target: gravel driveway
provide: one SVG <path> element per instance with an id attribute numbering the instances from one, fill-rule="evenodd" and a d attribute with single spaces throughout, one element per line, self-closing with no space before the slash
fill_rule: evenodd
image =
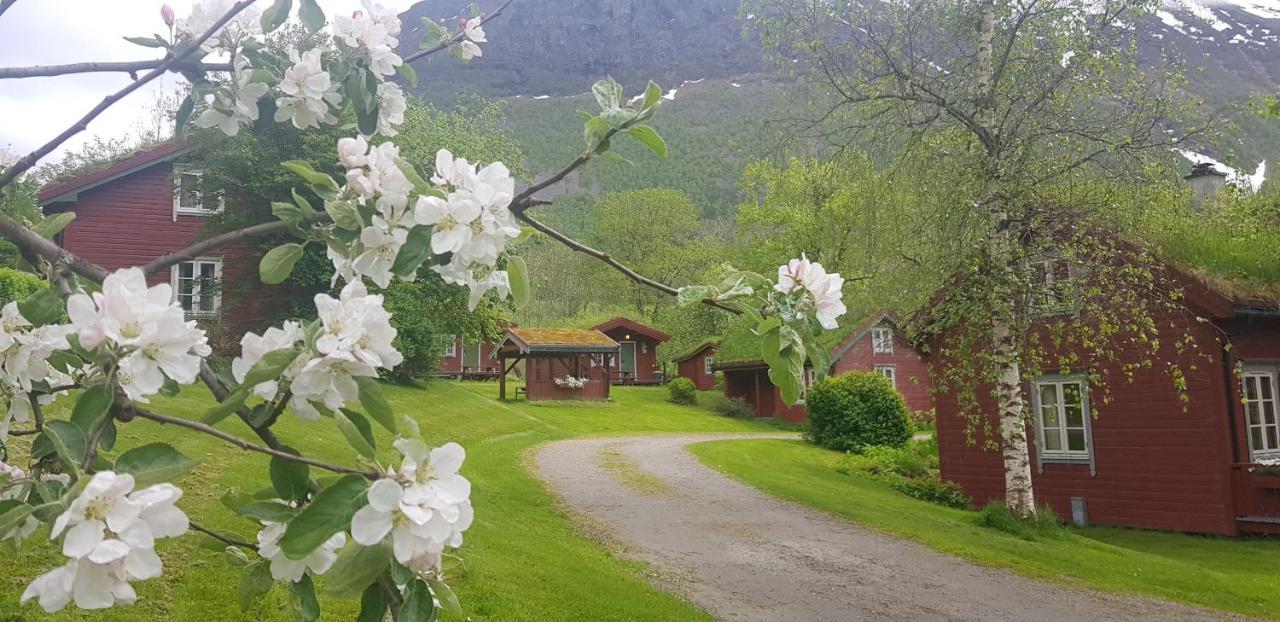
<path id="1" fill-rule="evenodd" d="M 772 437 L 768 435 L 699 435 L 570 440 L 551 443 L 539 449 L 534 460 L 540 476 L 569 507 L 609 534 L 629 555 L 653 565 L 663 586 L 685 596 L 718 619 L 738 621 L 939 620 L 1078 620 L 1092 622 L 1128 620 L 1188 621 L 1245 619 L 1148 599 L 1103 594 L 1031 580 L 1006 571 L 984 568 L 856 525 L 824 513 L 776 499 L 707 468 L 684 449 L 689 444 L 708 440 Z"/>

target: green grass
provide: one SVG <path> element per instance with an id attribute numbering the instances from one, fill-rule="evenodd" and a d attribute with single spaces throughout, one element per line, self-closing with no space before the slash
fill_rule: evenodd
<path id="1" fill-rule="evenodd" d="M 601 404 L 498 402 L 496 383 L 461 383 L 438 381 L 423 388 L 387 387 L 387 395 L 396 410 L 418 419 L 429 442 L 459 441 L 469 452 L 462 473 L 472 480 L 476 520 L 460 553 L 466 561 L 465 573 L 450 578 L 468 615 L 475 620 L 710 620 L 708 616 L 673 595 L 650 586 L 644 566 L 617 557 L 608 547 L 588 539 L 527 468 L 530 449 L 547 441 L 577 436 L 665 432 L 744 432 L 773 430 L 767 424 L 738 421 L 666 402 L 665 388 L 614 388 L 615 404 Z M 19 609 L 18 598 L 31 579 L 61 563 L 44 530 L 38 531 L 17 556 L 0 552 L 0 621 L 16 615 L 25 620 L 294 620 L 285 591 L 277 586 L 260 607 L 241 614 L 235 599 L 238 572 L 223 561 L 221 554 L 201 547 L 198 534 L 160 542 L 157 549 L 166 566 L 162 578 L 133 583 L 140 594 L 137 605 L 84 613 L 70 607 L 50 617 L 33 604 Z M 166 440 L 203 463 L 177 483 L 186 491 L 179 505 L 207 527 L 233 532 L 252 542 L 256 526 L 231 514 L 217 499 L 231 485 L 253 492 L 268 485 L 265 457 L 232 449 L 217 440 L 144 421 L 122 425 L 116 451 L 149 442 Z M 284 441 L 310 455 L 351 465 L 356 457 L 331 421 L 305 423 L 287 415 L 276 428 Z M 158 411 L 196 417 L 210 402 L 205 392 L 190 388 L 177 398 L 154 400 Z M 356 602 L 321 600 L 324 620 L 349 620 L 355 618 Z M 249 438 L 250 432 L 233 418 L 219 427 Z M 393 458 L 388 434 L 378 436 L 380 455 Z M 26 447 L 20 440 L 14 447 L 15 456 L 25 455 Z"/>
<path id="2" fill-rule="evenodd" d="M 693 445 L 692 452 L 708 465 L 777 496 L 842 516 L 865 526 L 921 542 L 937 550 L 988 566 L 1008 568 L 1025 575 L 1108 591 L 1135 593 L 1265 618 L 1280 619 L 1280 540 L 1231 539 L 1107 527 L 1067 528 L 1062 538 L 1030 542 L 1006 533 L 977 526 L 975 512 L 947 508 L 911 499 L 867 478 L 840 474 L 832 468 L 841 455 L 800 441 L 746 440 L 709 442 Z"/>

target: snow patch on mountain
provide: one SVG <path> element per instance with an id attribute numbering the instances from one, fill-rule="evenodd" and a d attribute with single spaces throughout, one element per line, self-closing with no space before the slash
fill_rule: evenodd
<path id="1" fill-rule="evenodd" d="M 1266 178 L 1266 160 L 1261 161 L 1255 169 L 1254 173 L 1250 174 L 1243 170 L 1232 167 L 1210 156 L 1187 149 L 1178 149 L 1177 152 L 1193 164 L 1200 164 L 1207 163 L 1213 165 L 1214 169 L 1226 175 L 1228 183 L 1234 184 L 1256 192 L 1260 189 Z"/>

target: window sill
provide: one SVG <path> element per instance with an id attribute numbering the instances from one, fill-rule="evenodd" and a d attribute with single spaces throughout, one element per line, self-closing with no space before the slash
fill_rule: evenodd
<path id="1" fill-rule="evenodd" d="M 219 310 L 214 312 L 206 312 L 196 313 L 188 312 L 184 314 L 186 320 L 216 320 L 220 318 L 220 314 Z"/>
<path id="2" fill-rule="evenodd" d="M 1041 454 L 1040 461 L 1045 464 L 1079 464 L 1088 465 L 1091 461 L 1091 456 L 1087 455 L 1081 455 Z"/>
<path id="3" fill-rule="evenodd" d="M 221 214 L 223 210 L 209 210 L 195 209 L 179 208 L 175 210 L 176 215 L 197 216 L 215 216 Z"/>

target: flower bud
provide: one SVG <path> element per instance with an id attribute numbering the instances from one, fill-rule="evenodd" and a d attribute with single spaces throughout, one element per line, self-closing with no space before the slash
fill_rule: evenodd
<path id="1" fill-rule="evenodd" d="M 174 25 L 175 15 L 173 8 L 167 4 L 163 4 L 160 10 L 162 19 L 166 25 L 171 27 Z"/>

